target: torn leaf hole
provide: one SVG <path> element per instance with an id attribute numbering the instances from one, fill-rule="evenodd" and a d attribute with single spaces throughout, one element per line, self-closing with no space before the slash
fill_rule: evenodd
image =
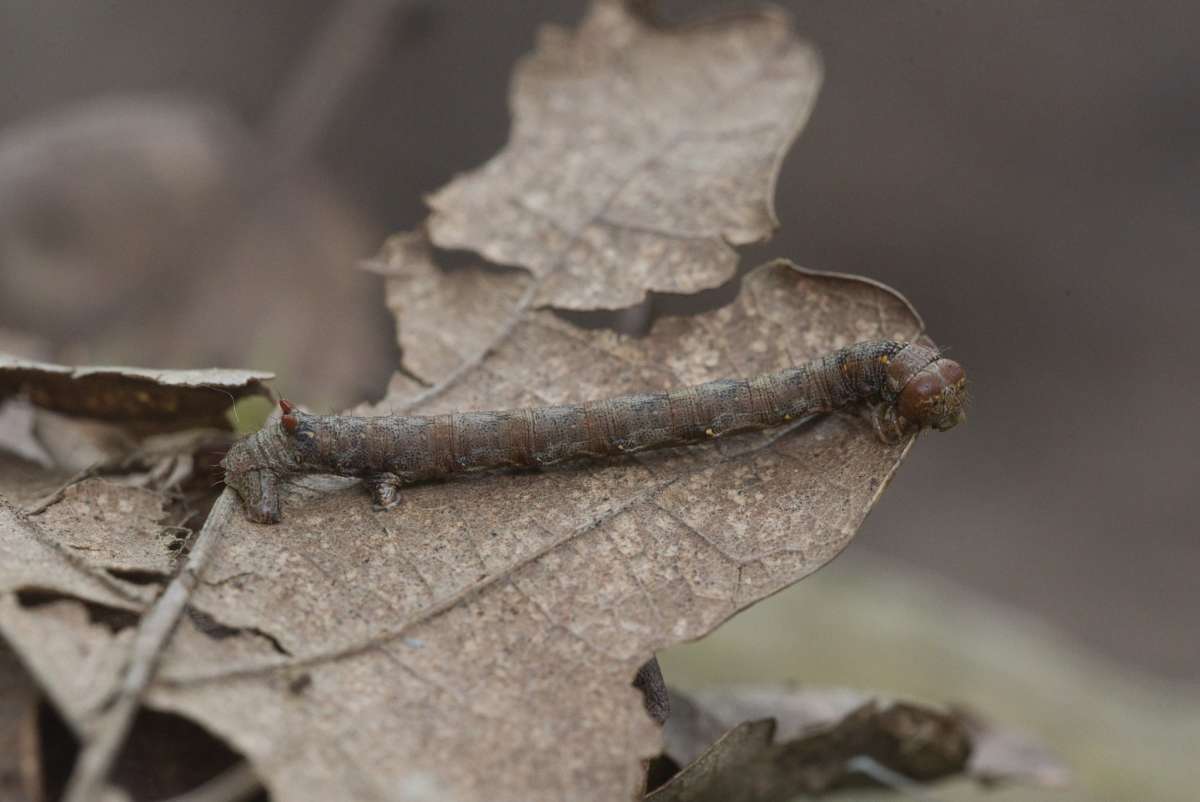
<path id="1" fill-rule="evenodd" d="M 174 526 L 170 527 L 166 527 L 161 531 L 165 535 L 169 535 L 174 541 L 185 541 L 193 533 L 193 529 L 187 526 Z"/>
<path id="2" fill-rule="evenodd" d="M 290 651 L 286 649 L 276 637 L 256 627 L 232 627 L 221 622 L 211 615 L 195 608 L 189 607 L 188 612 L 189 617 L 198 630 L 207 636 L 216 640 L 221 640 L 245 634 L 260 638 L 268 642 L 277 653 L 286 656 L 292 656 Z"/>
<path id="3" fill-rule="evenodd" d="M 477 252 L 468 248 L 450 248 L 431 244 L 430 256 L 436 267 L 444 273 L 451 274 L 465 270 L 472 270 L 477 269 L 493 275 L 514 275 L 529 276 L 530 272 L 521 267 L 503 264 L 491 261 Z"/>
<path id="4" fill-rule="evenodd" d="M 159 800 L 171 798 L 193 791 L 245 763 L 245 757 L 205 729 L 189 719 L 176 714 L 143 709 L 135 716 L 128 738 L 113 767 L 112 780 L 134 800 Z M 52 705 L 43 700 L 38 707 L 36 741 L 40 762 L 41 800 L 60 800 L 79 753 L 78 739 Z M 251 802 L 269 802 L 270 796 L 262 788 L 248 797 L 239 797 Z"/>
<path id="5" fill-rule="evenodd" d="M 646 768 L 645 791 L 647 795 L 663 786 L 683 768 L 670 757 L 664 753 L 656 756 L 650 760 Z"/>
<path id="6" fill-rule="evenodd" d="M 165 527 L 160 533 L 160 537 L 164 537 L 169 538 L 164 545 L 166 550 L 170 552 L 183 553 L 185 547 L 193 536 L 195 530 L 188 526 L 173 526 Z"/>
<path id="7" fill-rule="evenodd" d="M 742 279 L 747 269 L 743 268 L 732 278 L 719 286 L 692 293 L 671 293 L 649 292 L 641 303 L 618 309 L 604 309 L 582 310 L 550 308 L 556 316 L 582 329 L 609 329 L 629 336 L 640 337 L 648 335 L 654 323 L 660 318 L 694 316 L 727 306 L 735 301 L 741 289 Z"/>
<path id="8" fill-rule="evenodd" d="M 71 602 L 82 606 L 86 612 L 91 623 L 103 625 L 115 634 L 123 630 L 137 625 L 141 615 L 135 612 L 80 598 L 57 590 L 34 587 L 21 587 L 14 592 L 19 605 L 28 609 L 32 609 L 61 602 Z"/>
<path id="9" fill-rule="evenodd" d="M 148 569 L 126 568 L 109 567 L 104 570 L 112 577 L 137 585 L 167 584 L 171 576 L 165 572 Z"/>

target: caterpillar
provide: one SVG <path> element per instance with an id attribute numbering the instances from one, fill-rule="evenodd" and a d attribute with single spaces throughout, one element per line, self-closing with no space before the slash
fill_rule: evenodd
<path id="1" fill-rule="evenodd" d="M 405 484 L 487 469 L 542 466 L 583 458 L 596 459 L 699 442 L 739 432 L 774 427 L 794 419 L 858 404 L 868 404 L 877 435 L 888 443 L 926 427 L 944 431 L 965 420 L 966 380 L 963 368 L 933 348 L 913 343 L 876 341 L 854 344 L 801 366 L 744 379 L 724 379 L 670 391 L 628 395 L 585 403 L 497 411 L 370 417 L 307 414 L 281 399 L 281 418 L 232 446 L 222 461 L 226 484 L 240 496 L 248 519 L 261 524 L 280 521 L 279 481 L 289 475 L 319 473 L 363 478 L 378 509 L 393 508 L 399 501 L 399 488 Z"/>

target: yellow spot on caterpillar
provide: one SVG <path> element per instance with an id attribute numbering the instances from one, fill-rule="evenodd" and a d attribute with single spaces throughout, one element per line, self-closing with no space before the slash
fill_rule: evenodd
<path id="1" fill-rule="evenodd" d="M 883 355 L 878 358 L 880 363 L 885 366 L 890 364 L 890 359 L 887 355 Z"/>
<path id="2" fill-rule="evenodd" d="M 784 414 L 783 419 L 786 421 L 791 421 L 793 416 L 789 413 L 790 414 Z"/>
<path id="3" fill-rule="evenodd" d="M 713 429 L 708 427 L 705 431 L 706 435 L 711 437 L 715 437 L 716 435 Z"/>

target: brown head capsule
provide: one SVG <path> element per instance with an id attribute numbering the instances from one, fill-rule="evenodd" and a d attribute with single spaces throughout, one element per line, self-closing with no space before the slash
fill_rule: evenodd
<path id="1" fill-rule="evenodd" d="M 960 364 L 953 360 L 938 356 L 911 375 L 901 389 L 896 403 L 898 416 L 918 427 L 930 427 L 943 432 L 965 421 L 966 381 L 965 373 Z"/>

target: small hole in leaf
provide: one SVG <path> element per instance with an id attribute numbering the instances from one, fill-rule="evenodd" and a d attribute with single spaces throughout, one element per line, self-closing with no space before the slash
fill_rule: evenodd
<path id="1" fill-rule="evenodd" d="M 658 755 L 650 761 L 646 774 L 646 793 L 650 793 L 663 785 L 680 772 L 681 767 L 667 755 Z"/>
<path id="2" fill-rule="evenodd" d="M 170 578 L 168 574 L 164 572 L 145 569 L 109 567 L 105 569 L 107 573 L 115 578 L 134 584 L 140 585 L 165 584 Z"/>
<path id="3" fill-rule="evenodd" d="M 211 615 L 195 608 L 189 607 L 187 613 L 192 622 L 201 633 L 216 640 L 221 640 L 244 635 L 262 639 L 268 643 L 274 651 L 282 655 L 290 656 L 291 652 L 285 648 L 278 638 L 263 630 L 253 627 L 235 627 L 224 624 Z"/>
<path id="4" fill-rule="evenodd" d="M 33 587 L 18 588 L 15 595 L 19 605 L 29 610 L 54 604 L 66 602 L 80 605 L 86 610 L 90 622 L 103 625 L 114 633 L 136 625 L 139 619 L 138 613 L 79 598 L 56 590 Z"/>
<path id="5" fill-rule="evenodd" d="M 641 303 L 619 309 L 582 310 L 551 309 L 557 316 L 583 329 L 609 329 L 632 336 L 639 337 L 648 335 L 656 320 L 666 317 L 694 316 L 727 306 L 736 299 L 741 288 L 744 269 L 728 281 L 718 286 L 693 293 L 650 293 Z"/>

